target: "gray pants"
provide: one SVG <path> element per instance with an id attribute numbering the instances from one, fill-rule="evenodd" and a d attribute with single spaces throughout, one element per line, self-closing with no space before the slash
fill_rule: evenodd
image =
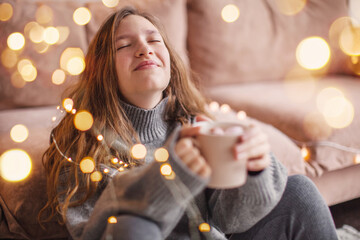
<path id="1" fill-rule="evenodd" d="M 285 191 L 278 205 L 266 216 L 250 229 L 246 232 L 233 234 L 227 237 L 231 240 L 243 240 L 247 239 L 256 240 L 284 240 L 288 239 L 297 240 L 336 240 L 337 238 L 335 226 L 330 212 L 328 207 L 319 193 L 313 182 L 303 175 L 289 176 Z M 109 224 L 104 236 L 105 240 L 125 239 L 128 240 L 154 240 L 161 239 L 161 234 L 157 225 L 151 221 L 134 216 L 124 215 L 117 218 L 117 224 Z M 106 234 L 112 232 L 111 236 Z"/>

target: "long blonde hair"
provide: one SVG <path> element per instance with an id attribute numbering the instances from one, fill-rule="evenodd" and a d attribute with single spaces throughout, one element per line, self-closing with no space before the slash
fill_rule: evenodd
<path id="1" fill-rule="evenodd" d="M 101 164 L 111 165 L 111 159 L 115 157 L 122 160 L 130 166 L 136 166 L 142 163 L 131 158 L 128 151 L 118 151 L 112 144 L 119 136 L 125 146 L 130 147 L 133 143 L 133 138 L 138 141 L 138 137 L 118 100 L 123 98 L 118 86 L 118 82 L 115 65 L 115 32 L 122 19 L 130 15 L 139 15 L 150 21 L 159 31 L 163 38 L 170 55 L 171 71 L 170 83 L 163 93 L 169 98 L 166 108 L 167 121 L 178 121 L 183 124 L 188 122 L 189 116 L 199 114 L 207 114 L 205 108 L 205 100 L 191 79 L 185 66 L 180 58 L 169 44 L 163 30 L 153 17 L 131 8 L 125 8 L 110 15 L 100 28 L 90 44 L 85 59 L 86 66 L 84 72 L 80 75 L 78 83 L 72 88 L 68 97 L 72 99 L 74 103 L 73 107 L 79 111 L 86 110 L 92 114 L 94 121 L 92 128 L 87 131 L 79 131 L 74 126 L 74 114 L 67 113 L 58 125 L 53 129 L 49 147 L 43 155 L 43 163 L 47 176 L 47 189 L 48 201 L 39 214 L 39 221 L 49 221 L 58 211 L 65 221 L 66 210 L 70 207 L 83 204 L 95 191 L 99 183 L 91 181 L 90 174 L 82 173 L 78 166 L 84 157 L 91 156 L 95 161 L 97 167 Z M 106 141 L 99 141 L 95 138 L 97 134 L 102 134 Z M 41 218 L 45 212 L 50 209 L 50 215 L 45 219 Z M 65 181 L 59 176 L 64 172 L 68 173 Z M 59 184 L 63 184 L 61 188 L 66 190 L 58 193 Z M 67 161 L 63 155 L 70 157 L 73 162 Z M 59 203 L 58 198 L 65 200 Z M 72 198 L 77 195 L 76 200 Z"/>

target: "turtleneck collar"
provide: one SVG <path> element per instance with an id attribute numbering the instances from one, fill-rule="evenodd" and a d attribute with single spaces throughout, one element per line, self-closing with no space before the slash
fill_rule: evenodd
<path id="1" fill-rule="evenodd" d="M 168 128 L 168 123 L 164 119 L 165 109 L 168 101 L 168 97 L 166 97 L 160 101 L 157 106 L 152 109 L 143 109 L 120 100 L 120 103 L 124 110 L 127 116 L 132 123 L 135 130 L 139 135 L 141 143 L 145 144 L 151 142 L 155 140 L 165 139 L 167 134 Z"/>

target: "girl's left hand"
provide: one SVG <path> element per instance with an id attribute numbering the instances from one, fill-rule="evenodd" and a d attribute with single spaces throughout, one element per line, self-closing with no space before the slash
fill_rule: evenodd
<path id="1" fill-rule="evenodd" d="M 268 137 L 267 136 L 256 123 L 252 122 L 242 136 L 239 137 L 238 142 L 234 147 L 234 151 L 235 159 L 241 161 L 247 161 L 247 167 L 248 171 L 252 171 L 256 172 L 261 171 L 270 165 L 271 161 L 269 155 L 270 149 L 270 145 L 268 141 Z"/>

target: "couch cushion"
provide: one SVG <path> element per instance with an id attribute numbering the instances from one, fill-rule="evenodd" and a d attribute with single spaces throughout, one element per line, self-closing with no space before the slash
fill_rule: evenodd
<path id="1" fill-rule="evenodd" d="M 281 82 L 259 82 L 251 84 L 237 84 L 213 87 L 206 90 L 207 95 L 211 98 L 221 103 L 227 103 L 236 111 L 243 110 L 250 116 L 272 125 L 290 137 L 294 140 L 299 141 L 299 147 L 304 143 L 311 144 L 312 157 L 307 163 L 307 170 L 314 175 L 320 175 L 325 171 L 330 171 L 350 166 L 354 164 L 354 153 L 349 152 L 338 149 L 337 146 L 333 147 L 325 146 L 320 144 L 331 145 L 338 144 L 357 149 L 359 152 L 360 146 L 360 120 L 358 115 L 360 111 L 360 83 L 359 78 L 340 76 L 335 77 L 328 77 L 318 80 L 303 79 Z M 317 99 L 321 90 L 330 87 L 334 87 L 342 91 L 345 97 L 351 102 L 354 109 L 355 115 L 350 125 L 344 128 L 339 129 L 330 127 L 327 123 L 317 107 Z"/>
<path id="2" fill-rule="evenodd" d="M 87 27 L 87 35 L 89 42 L 93 37 L 103 21 L 104 21 L 109 14 L 126 6 L 131 6 L 155 16 L 159 19 L 161 24 L 163 25 L 170 42 L 180 56 L 187 62 L 186 47 L 187 25 L 186 0 L 174 0 L 170 1 L 158 0 L 121 0 L 116 8 L 109 8 L 100 2 L 91 2 L 87 3 L 87 6 L 93 14 L 93 16 Z"/>
<path id="3" fill-rule="evenodd" d="M 329 42 L 328 34 L 331 23 L 339 17 L 346 16 L 347 12 L 346 0 L 308 0 L 303 10 L 294 16 L 281 14 L 276 4 L 283 1 L 271 0 L 254 1 L 250 0 L 241 1 L 197 0 L 189 0 L 188 11 L 188 22 L 189 26 L 188 43 L 189 58 L 192 68 L 199 76 L 204 85 L 210 86 L 244 82 L 251 82 L 264 80 L 269 81 L 277 81 L 282 79 L 296 64 L 295 52 L 298 45 L 305 37 L 320 36 Z M 338 46 L 332 45 L 332 55 L 328 69 L 328 73 L 350 72 L 345 65 L 346 56 L 341 51 Z M 236 22 L 228 23 L 222 20 L 221 13 L 223 7 L 231 3 L 238 7 L 240 14 Z"/>
<path id="4" fill-rule="evenodd" d="M 37 78 L 32 82 L 27 82 L 22 88 L 14 87 L 11 83 L 11 77 L 13 73 L 17 72 L 16 66 L 10 68 L 6 68 L 0 62 L 0 109 L 7 109 L 19 107 L 43 106 L 56 104 L 60 103 L 62 91 L 76 79 L 68 75 L 64 83 L 60 85 L 56 85 L 52 83 L 52 75 L 55 70 L 60 68 L 60 57 L 62 53 L 66 48 L 71 47 L 81 48 L 85 52 L 87 45 L 85 27 L 75 24 L 72 17 L 75 9 L 83 5 L 74 1 L 62 1 L 58 2 L 54 1 L 47 2 L 41 1 L 28 1 L 25 3 L 21 0 L 15 1 L 8 1 L 12 4 L 14 11 L 14 15 L 8 22 L 0 22 L 1 35 L 0 33 L 0 44 L 1 54 L 7 47 L 7 39 L 10 34 L 14 32 L 19 32 L 24 33 L 24 28 L 28 22 L 35 21 L 36 10 L 44 3 L 52 9 L 53 15 L 53 19 L 50 23 L 41 25 L 46 27 L 50 26 L 68 26 L 70 33 L 66 41 L 58 45 L 57 44 L 50 46 L 48 50 L 44 53 L 38 53 L 35 49 L 35 44 L 27 37 L 25 37 L 25 46 L 23 50 L 17 51 L 19 55 L 18 60 L 25 58 L 32 60 L 34 65 L 37 69 Z"/>
<path id="5" fill-rule="evenodd" d="M 27 152 L 32 161 L 32 169 L 29 176 L 25 180 L 18 182 L 8 182 L 0 177 L 0 205 L 3 210 L 2 218 L 0 224 L 1 233 L 8 234 L 4 237 L 11 239 L 23 239 L 28 237 L 30 239 L 43 239 L 66 238 L 68 234 L 66 228 L 58 224 L 56 218 L 53 219 L 49 222 L 44 224 L 45 229 L 42 229 L 37 221 L 37 217 L 39 210 L 43 207 L 46 202 L 47 197 L 46 192 L 46 178 L 41 159 L 42 155 L 48 146 L 51 129 L 55 126 L 55 122 L 52 121 L 52 117 L 60 114 L 54 105 L 51 107 L 47 107 L 28 109 L 4 110 L 0 112 L 0 154 L 10 149 L 19 148 Z M 28 138 L 22 143 L 16 143 L 11 140 L 10 135 L 10 130 L 16 124 L 23 124 L 28 128 L 29 134 Z"/>

